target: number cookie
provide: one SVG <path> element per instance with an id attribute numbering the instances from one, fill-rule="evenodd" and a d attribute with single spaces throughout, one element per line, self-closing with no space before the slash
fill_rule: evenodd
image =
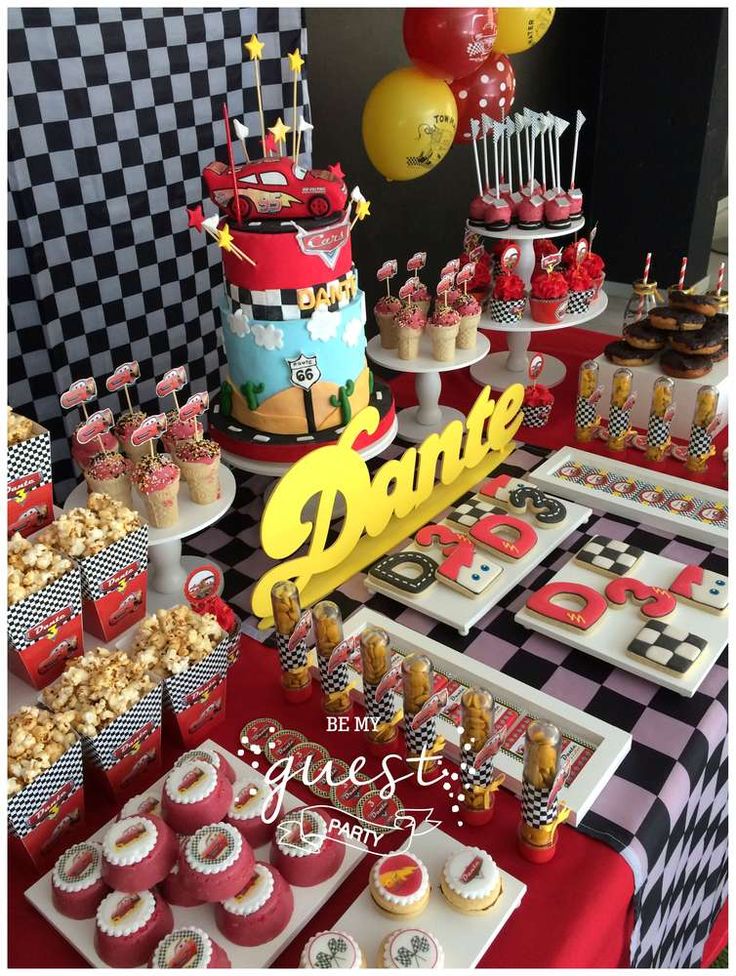
<path id="1" fill-rule="evenodd" d="M 424 591 L 434 583 L 435 573 L 439 565 L 436 560 L 423 553 L 412 551 L 405 551 L 387 555 L 383 557 L 374 564 L 369 571 L 368 576 L 394 589 L 403 595 L 415 596 Z"/>
<path id="2" fill-rule="evenodd" d="M 436 579 L 467 596 L 474 597 L 485 591 L 502 572 L 502 568 L 494 564 L 485 556 L 477 553 L 473 544 L 469 539 L 456 533 L 448 526 L 441 524 L 430 524 L 420 529 L 415 538 L 416 545 L 424 546 L 439 545 L 445 558 L 436 571 Z"/>
<path id="3" fill-rule="evenodd" d="M 637 601 L 641 603 L 640 610 L 643 616 L 650 618 L 662 618 L 672 613 L 676 607 L 677 601 L 673 595 L 665 589 L 649 585 L 642 581 L 631 577 L 620 577 L 611 581 L 607 584 L 604 592 L 607 599 L 613 604 L 619 606 L 625 605 L 630 595 Z"/>
<path id="4" fill-rule="evenodd" d="M 532 526 L 511 515 L 492 514 L 484 517 L 471 527 L 469 535 L 480 546 L 487 549 L 502 558 L 514 561 L 524 558 L 534 547 L 539 539 Z M 512 541 L 500 534 L 503 530 L 509 531 L 515 536 Z"/>
<path id="5" fill-rule="evenodd" d="M 522 484 L 518 484 L 509 493 L 509 507 L 515 512 L 521 514 L 531 509 L 537 523 L 543 527 L 553 527 L 561 525 L 567 519 L 567 508 L 561 501 L 548 495 L 534 486 Z"/>
<path id="6" fill-rule="evenodd" d="M 526 607 L 529 611 L 575 630 L 588 631 L 596 624 L 607 610 L 607 603 L 603 596 L 583 583 L 558 581 L 547 583 L 527 599 Z M 579 609 L 572 610 L 554 601 L 564 597 L 570 598 L 582 604 Z"/>

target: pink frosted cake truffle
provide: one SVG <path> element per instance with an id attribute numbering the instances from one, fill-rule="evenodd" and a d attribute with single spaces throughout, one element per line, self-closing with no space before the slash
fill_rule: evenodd
<path id="1" fill-rule="evenodd" d="M 262 818 L 272 815 L 278 803 L 278 796 L 270 791 L 264 783 L 254 783 L 245 777 L 234 784 L 233 799 L 226 817 L 226 821 L 236 827 L 254 849 L 272 840 L 275 829 L 275 820 L 268 822 Z"/>
<path id="2" fill-rule="evenodd" d="M 539 196 L 534 194 L 530 196 L 525 196 L 519 206 L 517 216 L 517 222 L 520 229 L 536 229 L 542 225 L 544 218 L 545 201 Z"/>
<path id="3" fill-rule="evenodd" d="M 547 226 L 553 228 L 560 228 L 568 226 L 571 222 L 570 213 L 570 204 L 566 196 L 560 195 L 556 195 L 554 198 L 550 199 L 545 203 L 544 212 L 545 221 Z"/>
<path id="4" fill-rule="evenodd" d="M 236 828 L 226 823 L 215 823 L 201 828 L 184 843 L 179 862 L 179 868 L 182 884 L 192 896 L 210 902 L 223 901 L 236 895 L 243 887 L 252 874 L 255 860 L 251 847 Z"/>
<path id="5" fill-rule="evenodd" d="M 185 907 L 194 907 L 204 903 L 202 899 L 191 894 L 182 882 L 180 868 L 181 852 L 189 838 L 185 835 L 180 835 L 178 839 L 180 851 L 180 855 L 167 876 L 158 886 L 161 893 L 170 905 Z"/>
<path id="6" fill-rule="evenodd" d="M 307 887 L 321 883 L 334 874 L 344 859 L 345 847 L 335 839 L 334 832 L 330 833 L 326 818 L 318 811 L 297 808 L 282 817 L 277 826 L 271 850 L 271 861 L 289 883 L 296 886 Z"/>
<path id="7" fill-rule="evenodd" d="M 97 909 L 94 942 L 95 948 L 102 961 L 112 968 L 130 968 L 144 965 L 162 938 L 174 929 L 174 921 L 171 909 L 157 892 L 146 890 L 133 893 L 112 892 L 104 898 Z"/>
<path id="8" fill-rule="evenodd" d="M 504 199 L 501 198 L 493 200 L 487 204 L 485 212 L 485 227 L 492 230 L 502 230 L 509 227 L 512 219 L 512 209 L 509 203 Z"/>
<path id="9" fill-rule="evenodd" d="M 236 779 L 236 775 L 231 765 L 220 752 L 213 748 L 201 746 L 183 754 L 174 764 L 175 768 L 180 766 L 186 762 L 197 761 L 209 762 L 231 783 L 235 783 Z"/>
<path id="10" fill-rule="evenodd" d="M 161 940 L 154 951 L 149 964 L 149 968 L 157 969 L 178 968 L 204 969 L 209 968 L 231 968 L 231 962 L 225 950 L 220 946 L 204 931 L 194 926 L 184 926 L 176 929 Z"/>
<path id="11" fill-rule="evenodd" d="M 52 873 L 52 900 L 55 907 L 64 916 L 75 919 L 93 918 L 100 903 L 110 889 L 102 877 L 102 857 L 100 845 L 95 842 L 83 842 L 68 848 L 57 860 Z"/>
<path id="12" fill-rule="evenodd" d="M 161 817 L 161 800 L 159 795 L 154 792 L 147 792 L 149 793 L 139 794 L 129 799 L 123 806 L 117 819 L 121 820 L 125 818 L 140 815 L 152 815 L 157 817 Z"/>
<path id="13" fill-rule="evenodd" d="M 177 766 L 166 776 L 162 796 L 162 809 L 163 817 L 176 833 L 192 834 L 202 826 L 220 821 L 225 816 L 232 801 L 232 787 L 228 779 L 221 775 L 210 761 L 189 761 Z"/>
<path id="14" fill-rule="evenodd" d="M 150 815 L 139 815 L 116 821 L 108 830 L 102 839 L 102 876 L 110 887 L 120 892 L 133 892 L 151 888 L 167 876 L 178 856 L 179 849 L 177 839 L 171 828 L 158 817 Z"/>
<path id="15" fill-rule="evenodd" d="M 259 862 L 255 864 L 253 873 L 244 886 L 231 898 L 215 906 L 215 919 L 219 930 L 230 941 L 245 947 L 254 947 L 271 941 L 285 929 L 292 915 L 294 906 L 292 889 L 273 865 Z"/>

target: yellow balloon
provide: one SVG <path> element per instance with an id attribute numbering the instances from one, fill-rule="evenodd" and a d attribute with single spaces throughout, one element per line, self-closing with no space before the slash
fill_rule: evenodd
<path id="1" fill-rule="evenodd" d="M 384 77 L 370 92 L 363 111 L 362 132 L 365 148 L 373 166 L 389 180 L 406 181 L 425 175 L 439 163 L 451 148 L 457 125 L 457 110 L 453 93 L 444 81 L 430 77 L 412 66 L 395 70 Z"/>
<path id="2" fill-rule="evenodd" d="M 555 8 L 520 8 L 498 8 L 496 17 L 497 33 L 493 47 L 495 51 L 509 55 L 519 53 L 527 50 L 534 46 L 545 34 L 551 25 L 555 12 Z"/>

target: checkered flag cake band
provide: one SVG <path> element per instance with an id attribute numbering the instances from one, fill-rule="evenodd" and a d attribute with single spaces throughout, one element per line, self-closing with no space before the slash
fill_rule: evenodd
<path id="1" fill-rule="evenodd" d="M 395 712 L 394 696 L 393 692 L 389 691 L 384 694 L 380 701 L 376 701 L 376 692 L 378 685 L 369 683 L 364 680 L 364 705 L 367 715 L 374 719 L 378 720 L 379 724 L 385 724 L 390 722 Z"/>
<path id="2" fill-rule="evenodd" d="M 595 404 L 591 403 L 586 397 L 578 396 L 576 403 L 575 416 L 575 425 L 578 427 L 586 427 L 594 424 L 598 416 Z"/>
<path id="3" fill-rule="evenodd" d="M 521 299 L 513 301 L 505 301 L 491 298 L 489 302 L 488 309 L 490 318 L 495 322 L 503 324 L 513 324 L 519 321 L 525 306 L 525 300 Z"/>
<path id="4" fill-rule="evenodd" d="M 671 422 L 665 420 L 661 417 L 652 414 L 649 418 L 647 429 L 647 445 L 651 447 L 661 447 L 666 444 L 670 436 Z"/>
<path id="5" fill-rule="evenodd" d="M 307 666 L 308 660 L 308 651 L 307 644 L 305 639 L 300 640 L 292 649 L 288 648 L 290 636 L 276 633 L 276 640 L 279 657 L 280 666 L 283 671 L 293 671 Z"/>
<path id="6" fill-rule="evenodd" d="M 541 428 L 545 426 L 549 420 L 551 413 L 552 405 L 543 405 L 541 406 L 525 406 L 522 408 L 523 418 L 523 426 L 530 428 Z"/>
<path id="7" fill-rule="evenodd" d="M 712 445 L 712 437 L 704 427 L 693 425 L 691 429 L 688 447 L 688 457 L 700 457 L 710 452 Z"/>
<path id="8" fill-rule="evenodd" d="M 556 795 L 550 804 L 550 789 L 537 789 L 526 781 L 522 781 L 521 798 L 521 804 L 522 818 L 528 825 L 537 828 L 552 824 L 556 819 L 558 812 L 558 800 Z"/>
<path id="9" fill-rule="evenodd" d="M 358 276 L 355 266 L 348 272 L 337 278 L 300 289 L 270 289 L 261 291 L 245 289 L 231 283 L 227 283 L 226 290 L 233 313 L 240 309 L 247 318 L 260 321 L 279 321 L 311 318 L 316 308 L 315 300 L 318 296 L 327 297 L 329 301 L 320 301 L 319 308 L 331 312 L 338 311 L 348 305 L 358 296 Z"/>
<path id="10" fill-rule="evenodd" d="M 594 293 L 593 289 L 584 291 L 570 292 L 568 300 L 567 311 L 568 314 L 583 314 L 588 310 Z"/>
<path id="11" fill-rule="evenodd" d="M 404 728 L 407 751 L 410 755 L 419 755 L 423 748 L 430 749 L 434 744 L 437 737 L 436 724 L 436 719 L 433 717 L 416 729 L 411 726 L 411 716 L 406 716 Z"/>
<path id="12" fill-rule="evenodd" d="M 335 693 L 343 691 L 347 686 L 349 682 L 349 676 L 347 664 L 343 663 L 334 668 L 331 672 L 328 669 L 329 659 L 325 658 L 318 654 L 317 656 L 319 669 L 321 687 L 325 694 Z"/>
<path id="13" fill-rule="evenodd" d="M 608 436 L 614 438 L 619 438 L 624 436 L 630 428 L 630 411 L 615 405 L 611 405 L 609 413 L 608 424 Z"/>
<path id="14" fill-rule="evenodd" d="M 464 788 L 469 789 L 473 787 L 486 787 L 490 785 L 494 776 L 494 763 L 493 759 L 488 760 L 482 764 L 480 768 L 476 768 L 473 764 L 474 756 L 470 751 L 464 754 L 464 760 L 461 764 L 461 780 Z"/>

